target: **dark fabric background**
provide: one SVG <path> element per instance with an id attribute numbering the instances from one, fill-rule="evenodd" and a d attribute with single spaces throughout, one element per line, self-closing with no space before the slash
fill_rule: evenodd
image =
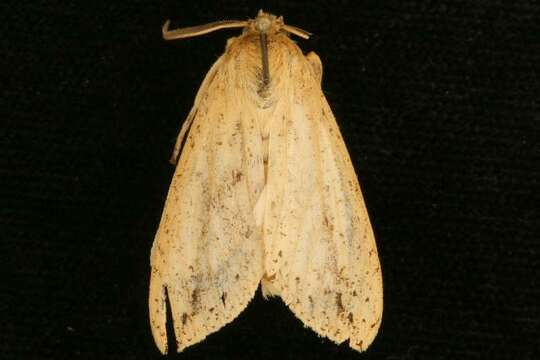
<path id="1" fill-rule="evenodd" d="M 316 50 L 324 64 L 323 88 L 337 118 L 358 173 L 377 238 L 384 278 L 385 310 L 379 336 L 364 355 L 318 337 L 300 323 L 279 299 L 264 301 L 259 293 L 235 321 L 173 359 L 540 359 L 539 161 L 540 157 L 540 3 L 533 1 L 308 1 L 246 2 L 160 1 L 129 1 L 9 1 L 1 3 L 1 55 L 0 222 L 2 271 L 0 357 L 18 359 L 161 359 L 151 336 L 147 312 L 150 249 L 174 168 L 167 162 L 177 134 L 206 72 L 224 48 L 226 39 L 239 31 L 225 31 L 189 40 L 167 43 L 161 39 L 161 24 L 172 17 L 174 26 L 197 25 L 220 19 L 243 19 L 255 16 L 259 7 L 285 17 L 286 22 L 313 32 L 312 40 L 298 40 L 304 51 Z"/>

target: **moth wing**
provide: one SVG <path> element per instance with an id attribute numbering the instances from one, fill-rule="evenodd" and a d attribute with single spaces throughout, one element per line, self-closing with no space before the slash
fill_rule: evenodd
<path id="1" fill-rule="evenodd" d="M 267 208 L 264 228 L 265 234 L 265 277 L 262 284 L 264 293 L 279 294 L 297 317 L 319 334 L 339 343 L 350 338 L 350 346 L 359 351 L 366 349 L 374 339 L 381 321 L 383 304 L 382 279 L 377 251 L 373 233 L 355 172 L 335 119 L 320 87 L 321 64 L 317 55 L 311 53 L 307 57 L 301 56 L 291 61 L 291 92 L 288 105 L 283 107 L 283 120 L 276 123 L 270 134 L 267 199 Z"/>
<path id="2" fill-rule="evenodd" d="M 178 351 L 201 340 L 234 319 L 246 306 L 255 293 L 263 273 L 261 229 L 256 226 L 253 211 L 254 204 L 261 192 L 264 180 L 264 169 L 261 156 L 252 156 L 260 152 L 260 136 L 255 136 L 257 128 L 253 118 L 238 113 L 238 107 L 235 102 L 244 95 L 227 88 L 234 85 L 227 79 L 226 62 L 221 58 L 208 74 L 191 114 L 193 122 L 177 166 L 166 201 L 164 210 L 151 252 L 151 274 L 149 300 L 150 319 L 154 338 L 161 352 L 167 353 L 166 315 L 167 309 L 166 296 L 170 303 Z"/>

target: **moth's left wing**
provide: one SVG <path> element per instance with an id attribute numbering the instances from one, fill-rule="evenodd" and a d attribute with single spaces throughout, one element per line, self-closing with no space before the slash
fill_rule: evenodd
<path id="1" fill-rule="evenodd" d="M 236 65 L 224 55 L 214 66 L 207 76 L 189 118 L 193 120 L 174 175 L 151 253 L 151 273 L 149 297 L 150 320 L 156 344 L 163 353 L 167 352 L 166 314 L 168 297 L 171 311 L 178 351 L 198 342 L 234 319 L 247 305 L 255 293 L 263 273 L 262 244 L 260 229 L 256 224 L 253 209 L 264 183 L 264 168 L 260 149 L 261 143 L 256 122 L 247 109 L 238 106 L 236 98 L 245 98 L 245 94 L 238 90 L 236 72 L 229 70 Z"/>
<path id="2" fill-rule="evenodd" d="M 373 340 L 380 325 L 382 313 L 382 280 L 379 261 L 373 233 L 353 166 L 333 115 L 320 87 L 321 64 L 316 54 L 291 58 L 289 91 L 281 108 L 281 120 L 275 123 L 270 134 L 269 147 L 268 179 L 266 193 L 267 202 L 264 227 L 266 276 L 263 282 L 263 292 L 280 296 L 298 318 L 318 333 L 338 343 L 350 339 L 350 346 L 359 351 L 365 350 Z"/>

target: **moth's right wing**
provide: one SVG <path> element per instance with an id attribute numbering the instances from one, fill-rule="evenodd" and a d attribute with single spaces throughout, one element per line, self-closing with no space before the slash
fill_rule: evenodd
<path id="1" fill-rule="evenodd" d="M 227 77 L 231 74 L 216 64 L 209 73 L 198 96 L 193 114 L 193 122 L 173 178 L 158 231 L 152 248 L 149 302 L 150 318 L 153 336 L 159 348 L 163 353 L 167 352 L 166 315 L 168 297 L 171 308 L 178 351 L 200 341 L 232 320 L 242 311 L 253 296 L 263 275 L 262 240 L 260 229 L 255 223 L 253 209 L 264 183 L 264 168 L 261 153 L 261 142 L 256 121 L 245 111 L 240 113 L 237 102 L 243 95 L 227 87 L 234 86 Z"/>
<path id="2" fill-rule="evenodd" d="M 339 343 L 348 339 L 351 347 L 360 351 L 365 350 L 373 340 L 381 323 L 383 302 L 381 271 L 374 236 L 354 169 L 334 117 L 320 87 L 322 68 L 318 56 L 312 53 L 305 58 L 298 50 L 298 55 L 289 59 L 291 83 L 285 88 L 290 92 L 281 98 L 284 104 L 282 116 L 278 117 L 270 133 L 269 148 L 268 183 L 266 191 L 267 209 L 265 216 L 265 277 L 262 283 L 263 293 L 279 295 L 300 320 L 319 334 Z"/>

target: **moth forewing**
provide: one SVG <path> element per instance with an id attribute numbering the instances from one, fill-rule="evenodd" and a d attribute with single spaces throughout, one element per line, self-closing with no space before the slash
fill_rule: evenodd
<path id="1" fill-rule="evenodd" d="M 351 348 L 362 351 L 373 341 L 380 324 L 382 313 L 382 280 L 374 237 L 354 169 L 334 118 L 321 89 L 322 64 L 314 52 L 305 56 L 287 33 L 307 37 L 310 33 L 284 24 L 282 18 L 260 12 L 256 19 L 245 22 L 243 34 L 229 40 L 225 52 L 216 62 L 206 77 L 176 144 L 173 159 L 177 158 L 183 138 L 190 129 L 177 165 L 151 254 L 150 316 L 154 338 L 161 352 L 167 352 L 165 288 L 168 293 L 178 351 L 201 340 L 234 319 L 247 305 L 260 283 L 264 294 L 280 296 L 300 320 L 319 334 L 339 343 L 349 339 Z M 164 25 L 164 36 L 168 39 L 192 36 L 240 24 L 235 21 L 172 31 Z"/>

